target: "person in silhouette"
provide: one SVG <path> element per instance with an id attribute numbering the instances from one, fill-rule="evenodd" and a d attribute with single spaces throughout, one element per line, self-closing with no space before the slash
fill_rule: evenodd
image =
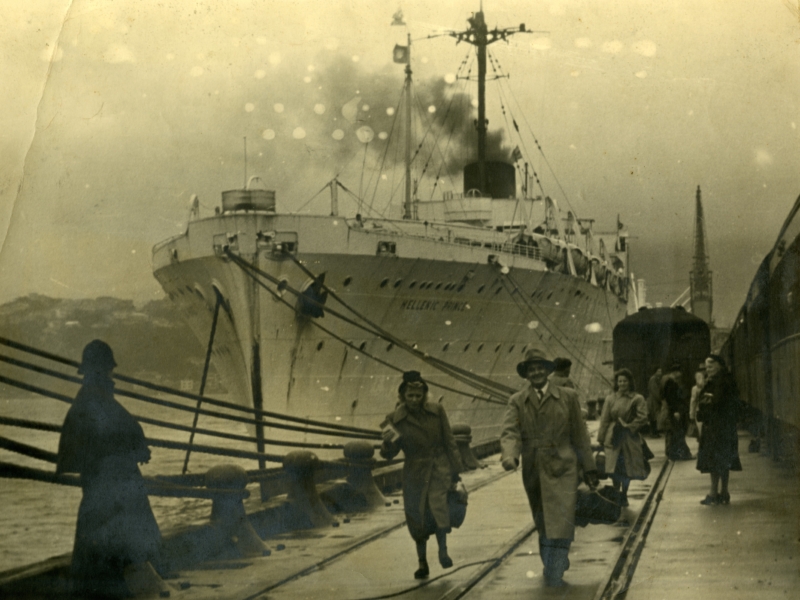
<path id="1" fill-rule="evenodd" d="M 85 596 L 115 598 L 131 596 L 131 591 L 125 581 L 125 570 L 131 567 L 162 584 L 152 565 L 158 563 L 161 535 L 148 500 L 144 481 L 137 464 L 149 462 L 150 454 L 141 426 L 129 412 L 114 399 L 114 384 L 110 375 L 116 364 L 111 347 L 101 340 L 94 340 L 85 346 L 78 373 L 83 375 L 82 385 L 64 421 L 59 442 L 56 473 L 79 473 L 82 492 L 82 499 L 79 507 L 71 567 L 71 574 L 74 593 Z"/>
<path id="2" fill-rule="evenodd" d="M 679 364 L 673 364 L 669 369 L 668 374 L 663 378 L 662 395 L 664 405 L 661 411 L 666 411 L 665 426 L 665 453 L 668 459 L 675 461 L 682 460 L 689 460 L 693 458 L 685 438 L 688 420 L 689 406 L 688 396 L 681 382 L 681 368 Z"/>
<path id="3" fill-rule="evenodd" d="M 711 354 L 705 362 L 707 380 L 701 391 L 698 403 L 697 420 L 702 423 L 697 461 L 697 469 L 703 473 L 709 473 L 711 480 L 711 491 L 701 503 L 705 505 L 730 504 L 730 497 L 728 487 L 730 471 L 741 471 L 742 467 L 738 452 L 738 441 L 737 424 L 740 401 L 738 390 L 734 378 L 727 369 L 724 361 L 719 355 Z"/>
<path id="4" fill-rule="evenodd" d="M 568 388 L 558 387 L 547 380 L 555 365 L 536 349 L 527 350 L 524 361 L 517 365 L 518 374 L 529 381 L 524 388 L 510 397 L 501 435 L 501 460 L 503 468 L 510 471 L 518 468 L 521 458 L 523 482 L 539 535 L 540 556 L 544 566 L 544 582 L 549 587 L 564 586 L 563 574 L 569 567 L 568 553 L 574 534 L 574 527 L 579 467 L 583 470 L 585 482 L 594 489 L 598 484 L 596 465 L 591 450 L 590 441 L 581 412 L 577 392 Z"/>
<path id="5" fill-rule="evenodd" d="M 651 437 L 656 438 L 660 437 L 657 421 L 657 417 L 661 408 L 661 401 L 662 370 L 660 366 L 648 380 L 648 395 L 646 401 L 648 410 L 649 430 Z"/>
<path id="6" fill-rule="evenodd" d="M 451 531 L 450 516 L 447 494 L 463 470 L 461 459 L 444 407 L 440 404 L 427 402 L 428 386 L 418 371 L 409 371 L 404 373 L 398 392 L 400 400 L 396 408 L 381 425 L 383 441 L 380 453 L 384 458 L 391 459 L 402 450 L 405 458 L 403 469 L 403 496 L 407 527 L 415 542 L 419 564 L 414 576 L 418 579 L 428 578 L 427 542 L 430 535 L 435 534 L 438 544 L 439 562 L 444 569 L 454 566 L 448 554 L 446 536 Z"/>

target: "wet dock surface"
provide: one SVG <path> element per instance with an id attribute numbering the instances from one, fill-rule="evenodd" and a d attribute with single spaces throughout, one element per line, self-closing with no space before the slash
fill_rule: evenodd
<path id="1" fill-rule="evenodd" d="M 615 525 L 591 525 L 577 530 L 570 554 L 571 567 L 564 576 L 569 586 L 555 589 L 544 586 L 537 539 L 519 471 L 505 474 L 496 455 L 484 460 L 486 467 L 461 476 L 470 493 L 466 522 L 448 537 L 448 549 L 455 566 L 447 570 L 438 566 L 436 540 L 429 540 L 430 579 L 419 581 L 412 576 L 417 566 L 414 544 L 405 528 L 401 492 L 387 496 L 388 504 L 368 513 L 336 514 L 336 526 L 287 533 L 264 540 L 270 554 L 256 558 L 211 561 L 180 572 L 167 581 L 173 598 L 250 600 L 316 598 L 363 600 L 394 597 L 428 599 L 487 598 L 495 599 L 536 598 L 598 599 L 615 597 L 636 600 L 691 598 L 794 598 L 800 589 L 800 500 L 797 474 L 761 455 L 747 453 L 748 435 L 739 437 L 743 472 L 731 474 L 731 505 L 706 507 L 698 503 L 708 491 L 709 477 L 697 472 L 694 461 L 664 462 L 663 439 L 647 439 L 656 456 L 648 481 L 632 482 L 629 494 L 630 506 Z M 690 447 L 696 452 L 696 440 L 689 440 Z"/>

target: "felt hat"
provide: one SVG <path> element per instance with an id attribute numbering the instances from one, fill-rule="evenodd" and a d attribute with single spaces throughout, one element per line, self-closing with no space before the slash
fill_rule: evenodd
<path id="1" fill-rule="evenodd" d="M 530 365 L 537 363 L 543 364 L 551 373 L 555 368 L 555 364 L 552 360 L 547 359 L 543 352 L 534 348 L 527 351 L 525 355 L 525 359 L 516 366 L 517 372 L 522 378 L 527 378 L 527 372 Z"/>

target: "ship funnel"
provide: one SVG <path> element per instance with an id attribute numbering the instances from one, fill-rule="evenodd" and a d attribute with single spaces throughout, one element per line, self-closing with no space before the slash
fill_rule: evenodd
<path id="1" fill-rule="evenodd" d="M 481 189 L 479 163 L 468 164 L 464 169 L 464 194 L 466 195 L 472 190 L 480 190 L 484 196 L 495 198 L 516 198 L 515 170 L 513 165 L 504 162 L 494 161 L 489 161 L 485 163 L 486 181 L 486 189 Z"/>

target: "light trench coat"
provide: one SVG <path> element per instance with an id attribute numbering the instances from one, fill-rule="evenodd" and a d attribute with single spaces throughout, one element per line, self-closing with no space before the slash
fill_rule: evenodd
<path id="1" fill-rule="evenodd" d="M 573 539 L 575 511 L 579 479 L 578 466 L 585 472 L 596 470 L 586 426 L 581 416 L 578 394 L 573 390 L 550 384 L 541 402 L 529 382 L 525 387 L 510 398 L 501 436 L 502 459 L 513 458 L 522 462 L 522 477 L 533 515 L 540 533 L 550 539 Z"/>
<path id="2" fill-rule="evenodd" d="M 642 395 L 632 392 L 628 392 L 624 395 L 619 392 L 614 392 L 606 397 L 604 404 L 596 440 L 604 445 L 606 470 L 609 474 L 613 473 L 621 450 L 621 446 L 614 447 L 612 441 L 615 425 L 622 419 L 634 439 L 641 455 L 641 437 L 638 431 L 647 424 L 649 416 L 647 404 Z M 632 465 L 627 465 L 630 476 L 638 478 L 646 473 L 630 472 Z M 632 415 L 633 419 L 627 421 Z"/>

